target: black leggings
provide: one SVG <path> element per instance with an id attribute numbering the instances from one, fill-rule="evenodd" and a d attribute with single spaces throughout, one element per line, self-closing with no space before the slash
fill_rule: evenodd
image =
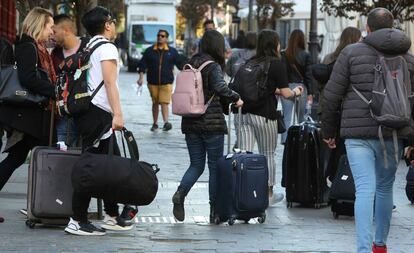
<path id="1" fill-rule="evenodd" d="M 0 192 L 4 186 L 7 182 L 15 170 L 19 167 L 25 162 L 29 152 L 35 145 L 36 147 L 36 142 L 33 137 L 25 135 L 22 140 L 17 143 L 9 149 L 9 152 L 7 156 L 0 164 Z"/>

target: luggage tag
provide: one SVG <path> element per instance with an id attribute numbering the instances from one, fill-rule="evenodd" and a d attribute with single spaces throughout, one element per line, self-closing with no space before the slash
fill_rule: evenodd
<path id="1" fill-rule="evenodd" d="M 91 66 L 91 64 L 89 63 L 80 68 L 75 71 L 74 78 L 75 81 L 80 78 L 81 75 L 83 71 L 89 69 Z"/>
<path id="2" fill-rule="evenodd" d="M 81 69 L 77 69 L 74 75 L 74 80 L 75 80 L 79 79 L 82 73 L 82 70 Z"/>

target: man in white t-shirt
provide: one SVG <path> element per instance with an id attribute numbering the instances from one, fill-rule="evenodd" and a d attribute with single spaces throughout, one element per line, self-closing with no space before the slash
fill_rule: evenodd
<path id="1" fill-rule="evenodd" d="M 90 57 L 90 61 L 91 67 L 88 71 L 88 77 L 87 79 L 90 93 L 94 92 L 103 80 L 104 84 L 98 91 L 92 101 L 89 109 L 85 114 L 74 116 L 75 124 L 82 138 L 82 147 L 84 151 L 87 147 L 89 152 L 108 155 L 110 138 L 113 134 L 112 129 L 117 130 L 121 130 L 124 126 L 124 121 L 121 108 L 117 81 L 119 72 L 118 63 L 118 51 L 114 44 L 109 42 L 116 38 L 116 34 L 115 27 L 116 21 L 110 12 L 106 8 L 98 6 L 87 12 L 82 19 L 82 23 L 88 32 L 92 37 L 87 45 L 89 49 L 103 41 L 108 42 L 101 45 L 94 50 Z M 103 223 L 102 228 L 98 228 L 88 221 L 87 216 L 87 212 L 91 195 L 83 192 L 74 192 L 72 200 L 73 215 L 64 231 L 76 235 L 104 235 L 106 230 L 115 230 L 119 231 L 132 229 L 132 221 L 126 217 L 131 217 L 131 211 L 135 216 L 137 209 L 130 210 L 130 206 L 125 206 L 121 215 L 119 215 L 118 204 L 103 200 L 106 212 Z M 114 155 L 121 155 L 115 139 L 113 149 Z M 101 138 L 97 145 L 94 145 L 94 141 Z M 107 130 L 109 130 L 101 136 L 99 136 Z"/>

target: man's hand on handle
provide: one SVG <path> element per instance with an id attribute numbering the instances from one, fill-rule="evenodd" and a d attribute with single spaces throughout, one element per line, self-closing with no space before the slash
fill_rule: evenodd
<path id="1" fill-rule="evenodd" d="M 326 144 L 327 144 L 330 149 L 332 149 L 336 148 L 336 143 L 335 138 L 329 138 L 327 139 L 323 139 Z"/>
<path id="2" fill-rule="evenodd" d="M 122 130 L 124 126 L 124 122 L 123 117 L 122 115 L 115 115 L 113 116 L 112 125 L 112 129 L 115 130 Z"/>

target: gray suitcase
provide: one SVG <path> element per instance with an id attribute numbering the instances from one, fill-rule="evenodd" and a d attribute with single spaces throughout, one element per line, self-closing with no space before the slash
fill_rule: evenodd
<path id="1" fill-rule="evenodd" d="M 74 150 L 62 151 L 52 147 L 35 147 L 31 153 L 29 169 L 27 205 L 27 218 L 26 225 L 33 229 L 36 224 L 51 225 L 66 225 L 69 219 L 72 215 L 72 195 L 73 191 L 71 177 L 73 164 L 77 161 L 81 154 L 81 150 Z"/>

